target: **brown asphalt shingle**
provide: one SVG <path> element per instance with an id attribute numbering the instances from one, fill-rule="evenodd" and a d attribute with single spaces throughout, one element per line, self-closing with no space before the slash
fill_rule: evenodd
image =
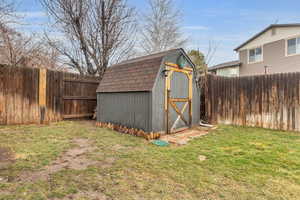
<path id="1" fill-rule="evenodd" d="M 123 92 L 146 91 L 151 91 L 155 82 L 158 73 L 164 57 L 170 53 L 178 50 L 176 49 L 168 51 L 137 58 L 123 62 L 119 64 L 107 68 L 106 72 L 101 82 L 98 87 L 97 92 Z"/>

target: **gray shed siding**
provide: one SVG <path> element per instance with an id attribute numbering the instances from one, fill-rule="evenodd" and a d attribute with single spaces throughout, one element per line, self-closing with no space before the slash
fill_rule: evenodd
<path id="1" fill-rule="evenodd" d="M 150 132 L 152 128 L 151 119 L 152 119 L 151 114 L 151 101 L 152 103 L 151 96 L 151 92 L 122 92 L 118 93 L 97 93 L 97 120 L 103 122 L 107 122 L 123 125 L 129 127 L 141 129 L 147 132 Z"/>
<path id="2" fill-rule="evenodd" d="M 152 91 L 152 120 L 151 120 L 153 132 L 158 132 L 164 130 L 165 118 L 164 112 L 165 96 L 165 80 L 164 76 L 162 72 L 164 69 L 165 68 L 161 67 L 155 83 L 154 87 Z"/>

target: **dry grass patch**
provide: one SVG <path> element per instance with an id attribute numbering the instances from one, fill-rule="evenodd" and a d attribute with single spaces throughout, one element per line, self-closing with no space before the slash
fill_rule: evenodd
<path id="1" fill-rule="evenodd" d="M 90 122 L 78 122 L 62 122 L 48 126 L 9 126 L 0 128 L 0 148 L 1 162 L 6 164 L 0 171 L 0 200 L 7 200 L 23 199 L 27 200 L 58 199 L 103 199 L 107 200 L 158 199 L 211 199 L 215 200 L 232 199 L 239 199 L 243 200 L 252 199 L 279 199 L 296 200 L 300 195 L 300 156 L 300 133 L 274 131 L 263 129 L 227 126 L 223 126 L 209 134 L 193 140 L 186 145 L 178 147 L 158 147 L 142 139 L 117 133 L 106 129 L 97 128 Z"/>

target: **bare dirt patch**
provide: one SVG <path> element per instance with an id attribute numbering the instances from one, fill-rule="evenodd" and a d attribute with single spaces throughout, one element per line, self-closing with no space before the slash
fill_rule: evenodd
<path id="1" fill-rule="evenodd" d="M 71 142 L 77 146 L 75 147 L 70 149 L 66 152 L 62 154 L 59 158 L 50 165 L 45 167 L 45 168 L 40 171 L 36 172 L 25 172 L 18 178 L 22 181 L 30 181 L 45 180 L 49 179 L 50 175 L 62 170 L 65 169 L 83 170 L 87 168 L 88 166 L 93 165 L 98 163 L 99 162 L 88 159 L 86 154 L 91 152 L 96 149 L 95 148 L 89 140 L 80 138 L 76 138 Z"/>
<path id="2" fill-rule="evenodd" d="M 109 200 L 111 199 L 106 196 L 106 195 L 101 192 L 95 191 L 87 191 L 83 192 L 78 192 L 78 193 L 65 196 L 63 199 L 52 199 L 55 200 L 69 200 L 82 199 L 99 200 Z"/>
<path id="3" fill-rule="evenodd" d="M 113 146 L 112 149 L 112 150 L 117 151 L 123 150 L 127 148 L 119 144 L 117 144 Z"/>
<path id="4" fill-rule="evenodd" d="M 0 172 L 1 170 L 5 170 L 7 169 L 13 164 L 15 160 L 15 156 L 14 153 L 13 153 L 7 148 L 0 147 Z M 0 183 L 7 182 L 8 182 L 9 178 L 5 176 L 6 177 L 0 176 Z"/>
<path id="5" fill-rule="evenodd" d="M 111 157 L 107 158 L 106 158 L 103 163 L 101 163 L 100 167 L 104 168 L 108 168 L 112 167 L 114 163 L 116 160 L 115 158 Z"/>
<path id="6" fill-rule="evenodd" d="M 9 165 L 13 163 L 15 159 L 14 160 L 14 155 L 8 148 L 4 148 L 0 147 L 0 170 L 2 169 L 6 169 Z"/>

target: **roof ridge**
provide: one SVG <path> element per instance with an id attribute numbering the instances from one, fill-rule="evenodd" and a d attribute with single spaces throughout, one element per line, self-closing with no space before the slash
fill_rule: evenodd
<path id="1" fill-rule="evenodd" d="M 235 62 L 239 62 L 239 60 L 231 60 L 233 61 L 228 61 L 220 63 L 221 64 L 213 65 L 215 66 L 224 64 L 229 63 Z M 213 67 L 213 66 L 212 65 L 212 67 Z"/>
<path id="2" fill-rule="evenodd" d="M 230 61 L 222 63 L 209 67 L 208 70 L 212 70 L 225 68 L 229 67 L 240 66 L 241 63 L 240 60 L 232 60 L 234 61 Z"/>
<path id="3" fill-rule="evenodd" d="M 178 49 L 171 49 L 164 51 L 151 54 L 137 57 L 123 61 L 119 63 L 114 64 L 110 66 L 109 67 L 109 68 L 114 67 L 116 67 L 122 65 L 126 65 L 126 64 L 138 62 L 138 61 L 143 59 L 147 60 L 154 59 L 153 56 L 155 56 L 159 57 L 159 55 L 164 56 L 163 54 L 164 54 L 174 51 L 180 50 L 180 48 L 176 48 Z"/>
<path id="4" fill-rule="evenodd" d="M 175 49 L 171 49 L 163 51 L 150 54 L 146 55 L 133 58 L 122 62 L 120 64 L 124 62 L 136 60 L 134 59 L 141 59 L 147 57 L 158 55 L 173 51 L 179 50 L 179 48 L 173 48 Z"/>
<path id="5" fill-rule="evenodd" d="M 274 27 L 287 27 L 300 26 L 300 23 L 288 23 L 286 24 L 271 24 L 265 28 L 261 31 L 256 34 L 234 49 L 234 51 L 238 51 L 241 48 L 255 39 L 261 35 L 266 32 L 270 29 Z"/>

